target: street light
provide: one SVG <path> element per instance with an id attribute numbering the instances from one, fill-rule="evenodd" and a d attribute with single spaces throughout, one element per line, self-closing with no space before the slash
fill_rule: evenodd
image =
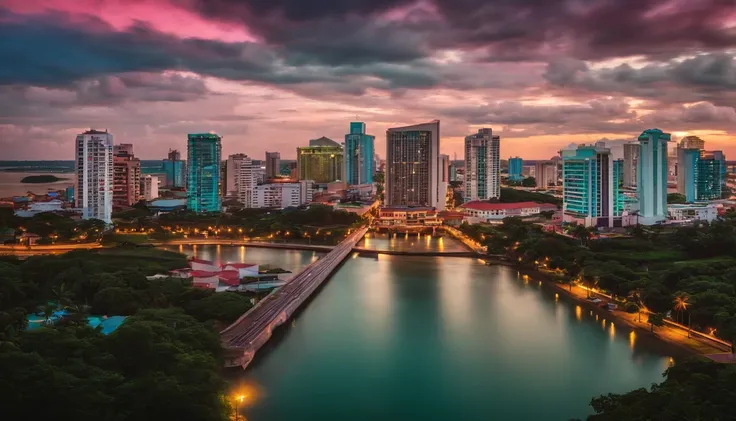
<path id="1" fill-rule="evenodd" d="M 237 399 L 237 404 L 235 410 L 235 421 L 238 421 L 240 407 L 243 402 L 245 398 L 245 396 L 243 395 L 238 395 L 236 399 Z"/>

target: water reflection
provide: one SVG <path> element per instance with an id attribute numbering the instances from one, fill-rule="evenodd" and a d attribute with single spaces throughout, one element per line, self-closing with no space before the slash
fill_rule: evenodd
<path id="1" fill-rule="evenodd" d="M 576 305 L 575 310 L 576 319 L 579 321 L 583 320 L 582 319 L 582 309 L 580 305 Z M 556 296 L 557 298 L 557 293 Z"/>
<path id="2" fill-rule="evenodd" d="M 442 237 L 435 237 L 427 234 L 418 236 L 414 234 L 404 234 L 399 236 L 395 233 L 388 234 L 382 233 L 370 233 L 358 243 L 358 247 L 375 250 L 415 251 L 419 252 L 423 251 L 446 252 L 460 252 L 467 251 L 464 245 L 452 238 Z"/>
<path id="3" fill-rule="evenodd" d="M 629 335 L 629 345 L 632 350 L 634 350 L 636 342 L 636 334 L 634 330 L 632 330 Z"/>

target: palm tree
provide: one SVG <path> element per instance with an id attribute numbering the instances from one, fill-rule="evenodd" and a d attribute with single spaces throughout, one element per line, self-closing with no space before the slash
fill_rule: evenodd
<path id="1" fill-rule="evenodd" d="M 674 300 L 674 310 L 677 312 L 678 316 L 681 316 L 683 311 L 686 311 L 688 306 L 690 305 L 689 300 L 689 296 L 684 293 L 678 293 Z"/>
<path id="2" fill-rule="evenodd" d="M 44 316 L 45 320 L 45 323 L 48 324 L 51 317 L 56 310 L 57 306 L 56 305 L 51 303 L 48 303 L 40 307 L 40 312 L 42 312 Z"/>

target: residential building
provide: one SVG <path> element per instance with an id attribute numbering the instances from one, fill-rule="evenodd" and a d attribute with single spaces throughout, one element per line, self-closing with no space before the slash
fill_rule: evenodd
<path id="1" fill-rule="evenodd" d="M 614 166 L 612 161 L 610 149 L 606 148 L 604 142 L 599 142 L 594 145 L 580 145 L 573 149 L 561 150 L 563 166 L 563 219 L 567 222 L 577 223 L 587 226 L 614 227 L 614 211 L 615 207 L 614 190 Z"/>
<path id="2" fill-rule="evenodd" d="M 504 218 L 511 217 L 527 217 L 540 214 L 545 211 L 557 211 L 557 206 L 550 204 L 545 204 L 533 202 L 503 203 L 492 203 L 485 201 L 474 201 L 465 203 L 458 208 L 464 215 L 466 221 L 472 224 L 479 223 L 486 223 L 501 222 Z"/>
<path id="3" fill-rule="evenodd" d="M 406 206 L 431 207 L 441 210 L 445 208 L 445 197 L 441 196 L 439 158 L 440 130 L 440 123 L 438 119 L 431 122 L 415 125 L 388 129 L 386 133 L 387 145 L 385 185 L 386 183 L 385 205 L 389 207 Z"/>
<path id="4" fill-rule="evenodd" d="M 345 135 L 345 157 L 344 159 L 346 172 L 345 181 L 349 185 L 372 184 L 375 170 L 374 136 L 366 134 L 366 125 L 362 122 L 350 122 L 350 133 Z"/>
<path id="5" fill-rule="evenodd" d="M 141 196 L 140 185 L 141 180 L 140 167 L 140 160 L 133 156 L 133 144 L 120 144 L 113 146 L 113 206 L 130 206 L 138 202 Z"/>
<path id="6" fill-rule="evenodd" d="M 723 187 L 725 184 L 725 175 L 724 171 L 725 165 L 725 157 L 721 151 L 700 151 L 700 155 L 697 164 L 697 179 L 695 180 L 697 196 L 697 200 L 706 201 L 718 199 L 722 198 Z"/>
<path id="7" fill-rule="evenodd" d="M 181 160 L 181 155 L 179 151 L 174 149 L 175 150 L 169 150 L 168 157 L 162 161 L 162 171 L 166 174 L 164 186 L 168 188 L 184 188 L 186 185 L 186 171 L 185 162 Z"/>
<path id="8" fill-rule="evenodd" d="M 187 201 L 187 208 L 191 211 L 198 213 L 207 212 L 221 212 L 221 197 L 219 193 L 221 157 L 221 137 L 216 134 L 208 133 L 188 134 L 188 148 Z"/>
<path id="9" fill-rule="evenodd" d="M 623 145 L 623 156 L 624 161 L 623 176 L 623 186 L 630 189 L 636 187 L 637 179 L 637 172 L 639 156 L 639 152 L 640 144 L 631 142 Z"/>
<path id="10" fill-rule="evenodd" d="M 245 190 L 251 191 L 255 185 L 256 181 L 253 176 L 253 160 L 245 154 L 239 153 L 228 156 L 226 163 L 226 180 L 225 195 L 230 198 L 237 198 L 242 203 L 246 202 L 244 195 L 248 195 Z M 251 200 L 247 199 L 248 203 Z"/>
<path id="11" fill-rule="evenodd" d="M 280 152 L 266 152 L 265 161 L 265 178 L 271 179 L 280 176 L 280 168 L 281 164 L 280 159 Z"/>
<path id="12" fill-rule="evenodd" d="M 253 164 L 252 169 L 253 177 L 255 180 L 256 184 L 263 184 L 267 181 L 266 174 L 266 170 L 264 166 Z"/>
<path id="13" fill-rule="evenodd" d="M 693 202 L 699 199 L 698 190 L 698 177 L 700 170 L 700 149 L 683 148 L 677 147 L 678 160 L 677 183 L 678 193 L 684 195 L 687 202 Z"/>
<path id="14" fill-rule="evenodd" d="M 113 199 L 113 135 L 105 131 L 89 130 L 76 136 L 75 149 L 76 183 L 75 190 L 76 194 L 75 205 L 82 210 L 82 218 L 87 219 L 99 219 L 111 224 L 111 218 Z"/>
<path id="15" fill-rule="evenodd" d="M 638 137 L 640 147 L 637 174 L 637 191 L 639 202 L 639 224 L 650 225 L 665 221 L 667 216 L 667 195 L 668 161 L 667 146 L 671 138 L 670 134 L 655 128 L 646 130 Z"/>
<path id="16" fill-rule="evenodd" d="M 520 181 L 524 178 L 523 173 L 523 162 L 522 158 L 518 157 L 513 157 L 508 160 L 509 164 L 508 179 L 512 181 Z"/>
<path id="17" fill-rule="evenodd" d="M 713 204 L 672 204 L 668 206 L 668 216 L 670 220 L 686 222 L 703 221 L 711 222 L 718 217 L 718 207 Z"/>
<path id="18" fill-rule="evenodd" d="M 253 189 L 252 198 L 252 205 L 249 207 L 258 208 L 280 208 L 295 207 L 306 204 L 311 202 L 313 198 L 313 182 L 310 180 L 303 180 L 296 183 L 274 183 L 258 185 Z"/>
<path id="19" fill-rule="evenodd" d="M 144 200 L 151 201 L 158 198 L 159 180 L 158 176 L 150 175 L 150 174 L 143 177 L 142 187 L 143 195 Z"/>
<path id="20" fill-rule="evenodd" d="M 557 163 L 553 161 L 537 161 L 535 164 L 534 175 L 536 182 L 536 187 L 545 188 L 552 186 L 557 186 L 558 182 L 558 174 Z"/>
<path id="21" fill-rule="evenodd" d="M 343 174 L 343 163 L 344 153 L 341 145 L 325 137 L 310 140 L 308 147 L 297 147 L 297 176 L 298 180 L 311 180 L 317 183 L 327 183 L 344 179 Z"/>
<path id="22" fill-rule="evenodd" d="M 492 128 L 481 128 L 477 133 L 465 137 L 465 166 L 464 177 L 465 201 L 486 200 L 500 197 L 500 137 L 492 135 Z"/>
<path id="23" fill-rule="evenodd" d="M 449 155 L 441 154 L 439 156 L 439 169 L 440 173 L 439 186 L 439 191 L 438 196 L 439 200 L 444 200 L 446 206 L 448 188 L 450 180 L 450 159 Z"/>

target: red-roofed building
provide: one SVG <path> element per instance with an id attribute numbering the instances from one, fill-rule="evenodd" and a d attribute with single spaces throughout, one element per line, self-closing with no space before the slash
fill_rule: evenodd
<path id="1" fill-rule="evenodd" d="M 199 259 L 193 256 L 190 260 L 190 267 L 195 271 L 203 271 L 216 272 L 220 270 L 220 267 L 213 262 L 208 260 Z"/>
<path id="2" fill-rule="evenodd" d="M 257 276 L 259 273 L 259 266 L 255 264 L 243 263 L 229 263 L 222 265 L 222 271 L 235 271 L 239 273 L 239 277 L 253 276 Z"/>
<path id="3" fill-rule="evenodd" d="M 447 211 L 442 211 L 438 213 L 438 217 L 443 221 L 445 225 L 456 226 L 461 225 L 465 218 L 464 212 L 454 211 L 449 211 L 445 210 Z"/>
<path id="4" fill-rule="evenodd" d="M 240 284 L 240 273 L 236 270 L 223 270 L 217 274 L 219 281 L 226 284 L 230 286 L 236 286 Z"/>
<path id="5" fill-rule="evenodd" d="M 538 214 L 545 211 L 556 211 L 558 207 L 552 204 L 547 204 L 532 202 L 504 203 L 493 203 L 482 201 L 473 201 L 464 204 L 460 207 L 469 223 L 478 223 L 499 222 L 505 218 L 510 217 L 526 217 Z"/>
<path id="6" fill-rule="evenodd" d="M 189 273 L 191 274 L 193 286 L 198 287 L 213 289 L 217 288 L 219 284 L 219 271 L 215 272 L 199 270 L 193 270 Z"/>

